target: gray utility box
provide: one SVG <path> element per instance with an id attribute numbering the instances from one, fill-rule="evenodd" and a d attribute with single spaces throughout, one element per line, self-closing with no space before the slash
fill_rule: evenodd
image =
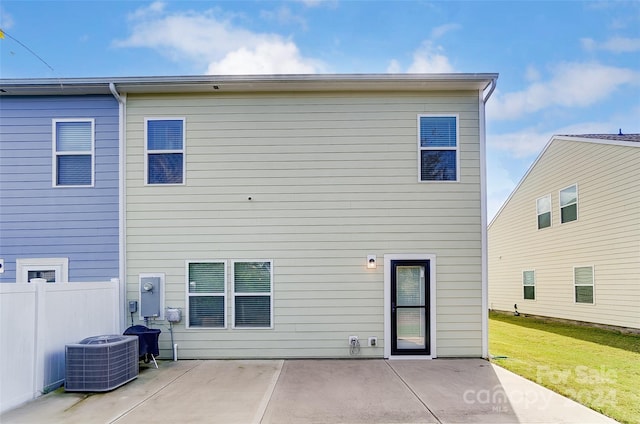
<path id="1" fill-rule="evenodd" d="M 77 344 L 68 344 L 65 348 L 65 391 L 99 392 L 110 391 L 136 378 L 139 372 L 138 336 L 116 335 L 103 335 L 86 338 Z"/>

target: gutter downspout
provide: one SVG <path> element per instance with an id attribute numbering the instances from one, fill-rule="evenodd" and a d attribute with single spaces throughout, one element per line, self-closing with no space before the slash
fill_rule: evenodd
<path id="1" fill-rule="evenodd" d="M 120 302 L 119 317 L 120 334 L 125 330 L 127 321 L 126 310 L 124 306 L 126 302 L 126 249 L 125 238 L 126 234 L 125 207 L 125 196 L 126 192 L 125 187 L 125 157 L 125 123 L 126 101 L 126 95 L 121 95 L 117 90 L 115 84 L 111 82 L 109 88 L 112 94 L 119 104 L 119 174 L 118 182 L 119 188 L 119 278 L 119 298 Z"/>
<path id="2" fill-rule="evenodd" d="M 488 93 L 484 96 L 484 90 L 479 92 L 480 159 L 481 205 L 481 304 L 482 312 L 481 316 L 482 334 L 482 358 L 489 359 L 488 342 L 488 242 L 487 219 L 487 199 L 486 154 L 486 135 L 485 112 L 486 102 L 488 101 L 496 87 L 497 79 L 492 77 Z"/>

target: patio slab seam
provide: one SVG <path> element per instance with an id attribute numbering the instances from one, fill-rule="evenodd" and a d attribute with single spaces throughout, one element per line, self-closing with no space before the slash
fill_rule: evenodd
<path id="1" fill-rule="evenodd" d="M 280 379 L 285 360 L 280 360 L 277 372 L 273 376 L 271 381 L 260 404 L 257 409 L 252 423 L 256 424 L 260 424 L 262 421 L 270 403 L 274 392 L 277 385 Z"/>
<path id="2" fill-rule="evenodd" d="M 441 420 L 436 414 L 423 400 L 416 392 L 400 375 L 391 365 L 388 360 L 384 360 L 384 362 L 399 379 L 404 385 L 416 398 L 436 420 L 438 424 L 444 424 Z"/>
<path id="3" fill-rule="evenodd" d="M 133 406 L 125 411 L 117 417 L 109 422 L 109 424 L 115 424 L 119 421 L 125 418 L 134 411 L 141 406 L 176 382 L 178 380 L 182 378 L 187 374 L 191 372 L 195 369 L 202 365 L 202 361 L 197 361 L 197 364 L 181 373 L 158 389 L 146 396 Z"/>

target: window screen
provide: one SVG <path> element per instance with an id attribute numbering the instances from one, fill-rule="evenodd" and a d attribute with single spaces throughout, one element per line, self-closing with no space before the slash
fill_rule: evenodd
<path id="1" fill-rule="evenodd" d="M 272 264 L 270 261 L 242 262 L 234 262 L 233 273 L 234 295 L 234 327 L 239 328 L 272 328 Z"/>
<path id="2" fill-rule="evenodd" d="M 523 298 L 527 300 L 535 300 L 535 271 L 523 271 L 523 277 L 522 275 L 523 285 Z"/>
<path id="3" fill-rule="evenodd" d="M 226 280 L 226 266 L 225 262 L 189 262 L 188 265 L 188 313 L 189 327 L 216 328 L 225 328 Z"/>
<path id="4" fill-rule="evenodd" d="M 585 267 L 574 267 L 574 275 L 575 303 L 583 303 L 594 304 L 594 274 L 592 265 Z"/>
<path id="5" fill-rule="evenodd" d="M 573 185 L 560 191 L 560 197 L 561 223 L 571 222 L 577 220 L 577 186 Z"/>
<path id="6" fill-rule="evenodd" d="M 55 166 L 55 186 L 91 186 L 93 183 L 93 164 L 94 124 L 92 120 L 84 121 L 54 121 L 55 133 L 54 145 L 55 155 L 54 168 Z"/>
<path id="7" fill-rule="evenodd" d="M 146 121 L 147 179 L 147 184 L 182 184 L 184 180 L 184 119 L 150 119 Z"/>
<path id="8" fill-rule="evenodd" d="M 538 229 L 546 228 L 551 226 L 551 196 L 547 195 L 538 199 L 536 203 L 537 213 L 537 223 Z"/>
<path id="9" fill-rule="evenodd" d="M 457 118 L 454 116 L 419 116 L 419 123 L 420 174 L 420 181 L 456 181 L 458 178 L 458 158 Z"/>

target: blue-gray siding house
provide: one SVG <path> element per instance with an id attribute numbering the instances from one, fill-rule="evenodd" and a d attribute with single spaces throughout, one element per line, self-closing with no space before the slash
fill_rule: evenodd
<path id="1" fill-rule="evenodd" d="M 108 281 L 119 276 L 119 104 L 111 94 L 89 95 L 14 95 L 3 88 L 0 98 L 0 245 L 1 283 L 27 282 L 35 278 L 44 278 L 50 281 L 75 282 Z"/>

